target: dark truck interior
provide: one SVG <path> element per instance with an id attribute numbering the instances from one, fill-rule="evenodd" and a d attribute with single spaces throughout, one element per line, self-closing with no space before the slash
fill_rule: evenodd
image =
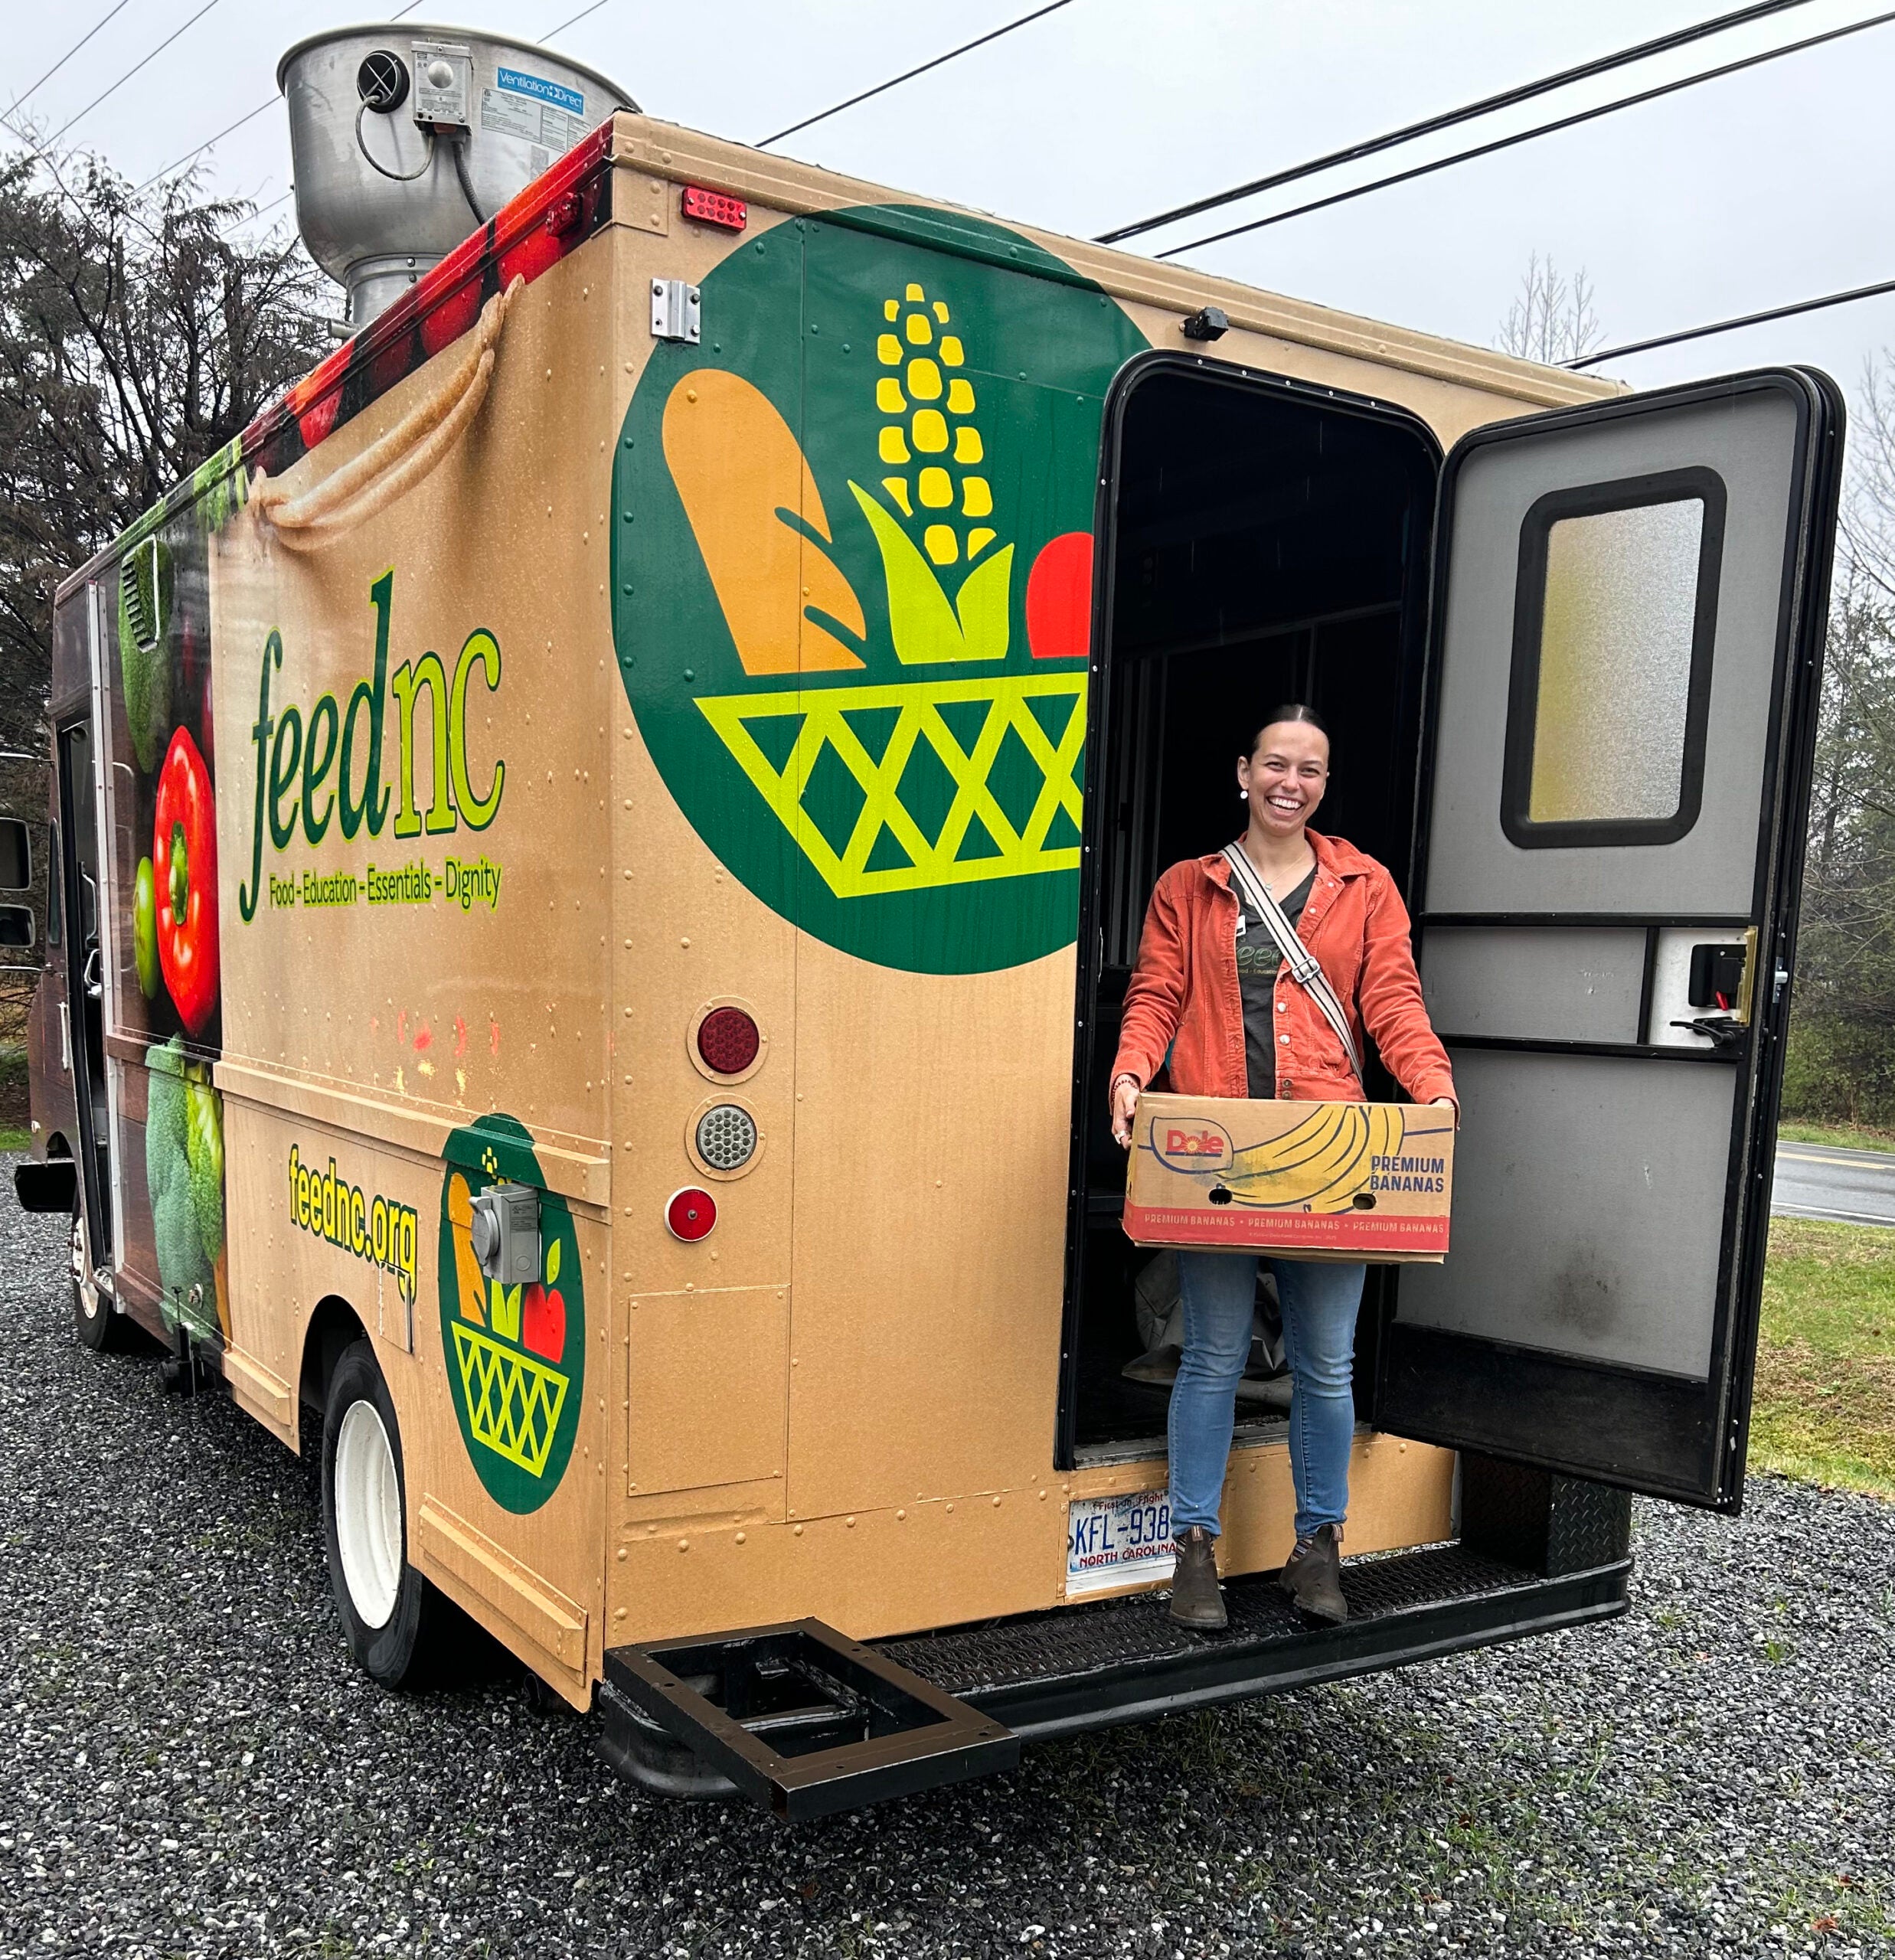
<path id="1" fill-rule="evenodd" d="M 1168 1292 L 1156 1255 L 1131 1245 L 1119 1228 L 1126 1160 L 1109 1135 L 1107 1093 L 1124 996 L 1151 888 L 1173 862 L 1219 850 L 1243 828 L 1234 765 L 1254 726 L 1276 705 L 1301 700 L 1318 708 L 1332 733 L 1332 781 L 1314 828 L 1348 838 L 1405 880 L 1410 856 L 1430 544 L 1440 451 L 1423 425 L 1403 411 L 1309 386 L 1158 355 L 1128 369 L 1107 411 L 1103 644 L 1088 761 L 1088 854 L 1082 889 L 1075 1080 L 1075 1196 L 1070 1218 L 1060 1462 L 1097 1461 L 1162 1447 L 1169 1384 L 1126 1379 Z M 1358 1348 L 1358 1385 L 1373 1381 L 1378 1288 L 1373 1269 Z M 1241 1430 L 1260 1433 L 1282 1419 L 1246 1394 L 1238 1410 Z M 1142 1272 L 1147 1301 L 1142 1332 L 1136 1291 Z"/>

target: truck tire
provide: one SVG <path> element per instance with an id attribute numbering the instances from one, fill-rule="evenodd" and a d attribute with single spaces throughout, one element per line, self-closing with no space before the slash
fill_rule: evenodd
<path id="1" fill-rule="evenodd" d="M 115 1312 L 113 1302 L 94 1283 L 83 1212 L 76 1208 L 72 1216 L 70 1259 L 70 1280 L 75 1335 L 81 1345 L 97 1353 L 122 1350 L 127 1344 L 129 1329 L 125 1317 Z"/>
<path id="2" fill-rule="evenodd" d="M 390 1689 L 417 1686 L 437 1671 L 453 1608 L 406 1559 L 406 1502 L 401 1443 L 395 1411 L 369 1341 L 363 1338 L 345 1349 L 331 1376 L 322 1430 L 321 1464 L 322 1508 L 328 1570 L 336 1606 L 351 1657 L 376 1681 Z"/>

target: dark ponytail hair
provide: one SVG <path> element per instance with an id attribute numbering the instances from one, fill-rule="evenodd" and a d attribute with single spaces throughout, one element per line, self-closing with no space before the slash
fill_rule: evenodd
<path id="1" fill-rule="evenodd" d="M 1283 703 L 1269 713 L 1255 727 L 1243 752 L 1245 760 L 1253 757 L 1262 734 L 1271 726 L 1289 723 L 1305 723 L 1331 740 L 1331 732 L 1325 720 L 1313 707 L 1302 702 Z"/>

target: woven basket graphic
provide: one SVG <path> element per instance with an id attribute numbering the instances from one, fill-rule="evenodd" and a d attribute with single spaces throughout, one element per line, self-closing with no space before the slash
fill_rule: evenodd
<path id="1" fill-rule="evenodd" d="M 836 897 L 849 898 L 1077 868 L 1082 803 L 1074 773 L 1084 747 L 1086 674 L 1069 671 L 712 697 L 697 703 L 728 751 Z M 811 818 L 804 799 L 826 749 L 847 769 L 865 799 L 839 852 Z M 903 778 L 929 752 L 953 782 L 952 801 L 932 838 L 903 802 Z M 1016 827 L 989 786 L 989 779 L 1011 737 L 1039 772 L 1038 787 L 1024 821 Z M 766 753 L 753 730 L 791 720 L 798 724 L 789 753 L 779 769 Z M 878 758 L 871 754 L 853 719 L 885 715 L 894 710 L 894 727 Z M 985 707 L 970 746 L 964 746 L 942 711 L 964 705 Z M 1049 833 L 1063 815 L 1072 841 L 1049 844 Z M 870 864 L 881 844 L 882 858 L 905 858 L 906 862 Z"/>
<path id="2" fill-rule="evenodd" d="M 568 1377 L 472 1326 L 456 1322 L 453 1327 L 458 1367 L 472 1433 L 475 1439 L 537 1478 L 544 1472 L 568 1387 Z"/>

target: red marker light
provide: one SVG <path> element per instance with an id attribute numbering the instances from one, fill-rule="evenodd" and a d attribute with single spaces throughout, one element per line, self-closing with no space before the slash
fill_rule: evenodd
<path id="1" fill-rule="evenodd" d="M 706 1067 L 717 1074 L 737 1075 L 749 1069 L 756 1059 L 760 1047 L 760 1034 L 754 1019 L 741 1008 L 724 1005 L 706 1015 L 696 1031 L 698 1051 Z"/>
<path id="2" fill-rule="evenodd" d="M 684 186 L 681 195 L 681 212 L 684 217 L 736 232 L 742 232 L 747 224 L 747 206 L 745 201 L 694 185 Z"/>
<path id="3" fill-rule="evenodd" d="M 665 1214 L 667 1227 L 675 1238 L 685 1243 L 694 1243 L 706 1237 L 717 1223 L 717 1207 L 710 1193 L 699 1187 L 684 1187 L 675 1193 L 668 1202 Z"/>

